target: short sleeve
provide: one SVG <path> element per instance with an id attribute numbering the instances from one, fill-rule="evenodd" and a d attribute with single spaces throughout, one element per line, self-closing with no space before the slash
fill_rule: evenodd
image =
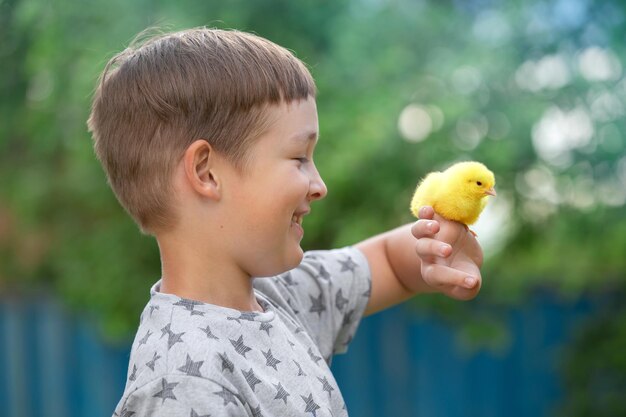
<path id="1" fill-rule="evenodd" d="M 184 417 L 197 416 L 226 417 L 245 416 L 249 414 L 240 395 L 211 380 L 207 379 L 182 375 L 166 375 L 166 376 L 153 380 L 128 394 L 120 403 L 113 416 L 122 417 L 138 416 L 153 417 Z"/>
<path id="2" fill-rule="evenodd" d="M 355 334 L 370 297 L 371 289 L 371 278 L 369 266 L 366 258 L 362 252 L 352 247 L 325 251 L 309 251 L 305 253 L 303 260 L 298 267 L 275 278 L 269 278 L 272 283 L 259 284 L 263 287 L 275 286 L 290 312 L 311 337 L 318 347 L 324 358 L 328 360 L 334 354 L 344 353 Z M 261 282 L 269 279 L 260 279 Z"/>

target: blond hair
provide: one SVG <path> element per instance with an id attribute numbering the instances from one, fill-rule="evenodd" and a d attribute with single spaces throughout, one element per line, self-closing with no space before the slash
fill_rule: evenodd
<path id="1" fill-rule="evenodd" d="M 93 100 L 88 126 L 93 136 L 95 152 L 105 171 L 110 185 L 120 203 L 137 223 L 144 234 L 170 228 L 175 224 L 175 211 L 172 206 L 172 175 L 186 148 L 197 139 L 206 139 L 217 152 L 229 159 L 240 170 L 245 170 L 250 145 L 260 134 L 266 120 L 264 109 L 265 105 L 315 97 L 316 91 L 314 81 L 306 66 L 288 50 L 258 36 L 240 31 L 199 28 L 158 36 L 137 44 L 133 44 L 110 60 L 101 75 Z"/>

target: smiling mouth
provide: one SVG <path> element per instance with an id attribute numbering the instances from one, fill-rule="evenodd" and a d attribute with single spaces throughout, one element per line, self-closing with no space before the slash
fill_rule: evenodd
<path id="1" fill-rule="evenodd" d="M 309 215 L 310 210 L 307 210 L 303 211 L 295 212 L 292 216 L 292 222 L 300 226 L 302 226 L 303 219 L 308 213 Z"/>
<path id="2" fill-rule="evenodd" d="M 302 226 L 303 216 L 297 215 L 294 214 L 292 218 L 292 222 L 297 224 L 301 226 Z"/>

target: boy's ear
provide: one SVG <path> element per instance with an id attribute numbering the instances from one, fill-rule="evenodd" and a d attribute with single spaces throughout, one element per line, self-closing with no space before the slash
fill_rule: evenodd
<path id="1" fill-rule="evenodd" d="M 215 168 L 216 156 L 215 151 L 206 140 L 200 139 L 192 143 L 186 150 L 183 157 L 184 170 L 186 178 L 192 188 L 198 193 L 209 198 L 219 200 L 221 196 L 221 184 L 215 172 Z"/>

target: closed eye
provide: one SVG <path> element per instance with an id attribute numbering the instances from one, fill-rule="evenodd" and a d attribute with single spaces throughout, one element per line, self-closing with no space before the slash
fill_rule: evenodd
<path id="1" fill-rule="evenodd" d="M 302 157 L 298 158 L 293 158 L 303 164 L 309 162 L 309 159 L 305 157 Z"/>

